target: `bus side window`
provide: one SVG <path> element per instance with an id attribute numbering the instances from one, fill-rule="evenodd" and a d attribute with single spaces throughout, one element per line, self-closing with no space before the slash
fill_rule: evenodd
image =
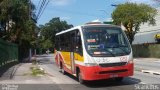
<path id="1" fill-rule="evenodd" d="M 65 51 L 67 52 L 70 52 L 70 47 L 71 49 L 70 44 L 70 34 L 68 33 L 66 33 L 64 37 L 65 40 L 64 41 L 65 45 L 64 43 L 65 47 Z"/>
<path id="2" fill-rule="evenodd" d="M 59 51 L 59 47 L 60 41 L 59 40 L 59 36 L 56 36 L 55 43 L 55 48 L 58 52 Z"/>
<path id="3" fill-rule="evenodd" d="M 65 51 L 65 45 L 64 38 L 64 34 L 61 34 L 60 37 L 60 51 Z"/>
<path id="4" fill-rule="evenodd" d="M 69 41 L 70 47 L 70 52 L 73 52 L 74 50 L 75 42 L 75 38 L 74 40 L 75 36 L 75 32 L 73 31 L 71 31 L 70 34 L 70 41 L 69 39 L 70 43 Z"/>

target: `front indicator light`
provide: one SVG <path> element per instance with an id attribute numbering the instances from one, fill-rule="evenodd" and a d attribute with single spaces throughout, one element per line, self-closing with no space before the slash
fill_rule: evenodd
<path id="1" fill-rule="evenodd" d="M 97 66 L 99 64 L 95 63 L 85 63 L 85 66 Z"/>
<path id="2" fill-rule="evenodd" d="M 133 60 L 129 60 L 128 63 L 129 64 L 133 64 L 134 63 Z"/>

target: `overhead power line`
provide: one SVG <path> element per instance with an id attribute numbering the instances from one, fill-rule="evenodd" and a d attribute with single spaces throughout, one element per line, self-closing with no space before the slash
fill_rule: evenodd
<path id="1" fill-rule="evenodd" d="M 83 12 L 73 11 L 65 9 L 58 9 L 54 8 L 54 12 L 55 11 L 66 13 L 79 15 L 83 16 L 81 15 L 85 16 L 98 17 L 102 17 L 99 15 L 94 14 Z M 36 15 L 38 17 L 36 18 L 38 21 L 39 17 L 40 19 L 45 10 L 47 6 L 51 0 L 40 0 L 38 4 L 38 10 L 37 8 L 38 11 Z"/>
<path id="2" fill-rule="evenodd" d="M 39 10 L 37 14 L 37 18 L 38 18 L 41 12 L 43 7 L 46 2 L 46 0 L 43 0 L 41 3 Z"/>
<path id="3" fill-rule="evenodd" d="M 37 20 L 41 14 L 43 10 L 47 0 L 42 0 L 44 1 L 41 0 L 41 4 L 39 8 L 39 10 L 37 14 Z"/>
<path id="4" fill-rule="evenodd" d="M 36 10 L 37 8 L 37 11 L 40 6 L 40 4 L 41 0 L 39 0 Z M 36 11 L 36 13 L 37 13 L 37 12 Z"/>
<path id="5" fill-rule="evenodd" d="M 40 13 L 38 18 L 36 19 L 39 19 L 44 12 L 44 11 L 49 3 L 51 1 L 49 0 L 48 0 L 43 9 L 42 8 L 42 12 Z"/>

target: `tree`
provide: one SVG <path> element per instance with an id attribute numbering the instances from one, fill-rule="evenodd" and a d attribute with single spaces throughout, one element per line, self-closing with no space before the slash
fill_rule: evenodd
<path id="1" fill-rule="evenodd" d="M 35 25 L 34 21 L 29 19 L 30 18 L 29 15 L 35 8 L 35 7 L 32 3 L 31 5 L 31 9 L 29 12 L 29 5 L 30 7 L 29 2 L 31 0 L 2 0 L 0 3 L 0 33 L 1 33 L 0 37 L 8 41 L 16 43 L 19 43 L 22 38 L 23 38 L 23 34 L 27 32 L 29 32 L 31 31 L 27 29 L 32 29 L 32 31 L 34 30 L 33 25 L 35 26 Z"/>
<path id="2" fill-rule="evenodd" d="M 124 3 L 126 4 L 121 4 L 117 6 L 117 8 L 113 11 L 112 15 L 113 23 L 117 25 L 120 25 L 122 22 L 123 24 L 126 29 L 126 33 L 131 44 L 132 44 L 133 40 L 134 40 L 134 36 L 137 32 L 139 29 L 140 24 L 147 22 L 150 22 L 148 23 L 153 25 L 155 24 L 155 20 L 154 18 L 157 13 L 156 9 L 148 5 L 144 4 L 128 3 Z"/>
<path id="3" fill-rule="evenodd" d="M 65 21 L 61 21 L 59 17 L 57 17 L 52 19 L 50 21 L 44 25 L 40 25 L 39 28 L 40 26 L 40 33 L 41 31 L 40 36 L 40 40 L 38 41 L 42 44 L 41 45 L 40 44 L 41 48 L 45 49 L 52 48 L 54 47 L 55 39 L 55 34 L 59 32 L 70 28 L 74 26 L 72 25 L 67 24 L 67 22 Z"/>
<path id="4" fill-rule="evenodd" d="M 28 57 L 29 49 L 30 48 L 34 46 L 35 46 L 36 33 L 35 30 L 36 26 L 35 22 L 32 18 L 31 16 L 35 14 L 34 13 L 35 7 L 33 3 L 30 3 L 31 0 L 0 0 L 0 38 L 1 38 L 9 42 L 15 43 L 18 44 L 19 48 L 19 60 L 21 60 L 26 57 Z"/>

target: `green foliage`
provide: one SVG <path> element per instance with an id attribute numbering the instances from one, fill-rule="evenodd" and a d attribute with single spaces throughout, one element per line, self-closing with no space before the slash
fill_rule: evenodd
<path id="1" fill-rule="evenodd" d="M 133 50 L 133 53 L 134 57 L 139 57 L 152 58 L 150 57 L 155 58 L 160 58 L 160 51 L 159 53 L 160 49 L 160 44 L 145 44 L 143 45 L 134 45 L 132 46 Z"/>
<path id="2" fill-rule="evenodd" d="M 50 42 L 52 41 L 48 39 L 43 41 L 42 40 L 41 47 L 44 49 L 52 48 L 53 46 L 52 42 Z"/>
<path id="3" fill-rule="evenodd" d="M 30 48 L 34 46 L 35 46 L 35 44 L 36 36 L 37 36 L 35 31 L 36 25 L 33 19 L 32 17 L 31 19 L 31 15 L 34 15 L 33 11 L 34 13 L 35 8 L 34 4 L 30 3 L 29 4 L 30 0 L 1 0 L 0 3 L 0 38 L 7 41 L 18 44 L 19 48 L 19 60 L 21 60 L 25 57 L 28 57 L 29 49 Z"/>
<path id="4" fill-rule="evenodd" d="M 45 74 L 44 70 L 42 70 L 37 66 L 33 66 L 35 67 L 30 67 L 32 73 L 30 74 L 34 76 L 43 75 Z"/>
<path id="5" fill-rule="evenodd" d="M 119 25 L 122 23 L 123 23 L 123 24 L 126 28 L 126 30 L 127 28 L 126 33 L 129 39 L 129 40 L 131 44 L 134 39 L 134 36 L 135 34 L 139 29 L 140 24 L 147 22 L 150 22 L 148 23 L 154 25 L 155 23 L 155 16 L 157 13 L 156 9 L 155 9 L 152 7 L 148 5 L 144 4 L 128 3 L 124 3 L 126 4 L 122 4 L 118 5 L 114 12 L 113 11 L 112 16 L 114 24 Z"/>
<path id="6" fill-rule="evenodd" d="M 39 43 L 40 41 L 40 47 L 44 49 L 53 48 L 54 46 L 55 38 L 55 34 L 63 30 L 69 29 L 70 28 L 74 26 L 67 24 L 67 22 L 65 21 L 61 21 L 59 17 L 55 18 L 54 18 L 44 25 L 45 26 L 41 25 L 39 26 L 40 28 L 40 33 L 41 31 L 40 36 Z"/>
<path id="7" fill-rule="evenodd" d="M 29 42 L 30 42 L 30 38 L 32 37 L 29 36 L 34 34 L 35 25 L 35 21 L 34 23 L 33 20 L 30 19 L 29 15 L 35 8 L 33 4 L 31 6 L 31 11 L 29 11 L 29 0 L 4 0 L 0 2 L 0 27 L 1 25 L 0 31 L 0 35 L 1 33 L 0 37 L 11 42 L 18 43 L 18 44 L 20 43 L 22 39 L 24 39 Z"/>

